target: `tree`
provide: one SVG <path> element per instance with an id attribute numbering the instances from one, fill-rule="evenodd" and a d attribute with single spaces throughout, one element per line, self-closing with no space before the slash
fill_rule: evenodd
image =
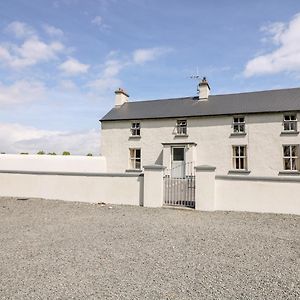
<path id="1" fill-rule="evenodd" d="M 44 155 L 46 153 L 42 150 L 41 150 L 36 153 L 39 155 Z"/>
<path id="2" fill-rule="evenodd" d="M 54 152 L 49 152 L 48 155 L 56 155 L 56 153 Z"/>
<path id="3" fill-rule="evenodd" d="M 66 151 L 65 151 L 61 154 L 64 155 L 70 155 L 70 152 Z"/>
<path id="4" fill-rule="evenodd" d="M 88 153 L 87 156 L 93 156 L 93 154 L 92 153 Z"/>

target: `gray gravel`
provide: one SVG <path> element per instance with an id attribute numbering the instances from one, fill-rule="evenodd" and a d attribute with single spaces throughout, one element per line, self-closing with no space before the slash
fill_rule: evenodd
<path id="1" fill-rule="evenodd" d="M 101 205 L 32 199 L 22 201 L 11 198 L 0 198 L 0 299 L 7 299 L 193 299 L 300 299 L 300 216 L 265 214 L 223 212 L 203 213 L 190 210 L 152 209 L 137 207 Z"/>

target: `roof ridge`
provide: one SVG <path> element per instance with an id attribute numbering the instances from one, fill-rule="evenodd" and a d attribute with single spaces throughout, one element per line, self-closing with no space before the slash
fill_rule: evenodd
<path id="1" fill-rule="evenodd" d="M 233 93 L 223 94 L 209 95 L 212 96 L 225 96 L 236 95 L 245 94 L 260 93 L 271 92 L 284 91 L 300 89 L 300 87 L 295 87 L 291 88 L 284 88 L 278 89 L 280 88 L 276 89 L 263 90 L 253 91 L 245 92 Z"/>
<path id="2" fill-rule="evenodd" d="M 300 89 L 300 87 L 295 87 L 291 88 L 287 88 L 275 89 L 263 90 L 255 91 L 243 92 L 235 93 L 221 94 L 217 94 L 209 95 L 209 97 L 222 96 L 228 96 L 245 94 L 249 94 L 262 93 L 271 92 L 284 91 Z M 141 103 L 159 101 L 164 101 L 171 100 L 169 101 L 183 100 L 194 99 L 199 97 L 197 96 L 184 96 L 186 97 L 167 98 L 156 99 L 144 100 L 137 100 L 127 102 L 129 103 Z"/>
<path id="3" fill-rule="evenodd" d="M 130 101 L 126 102 L 129 104 L 130 103 L 142 103 L 149 102 L 160 101 L 164 101 L 171 100 L 169 101 L 180 100 L 184 100 L 198 98 L 198 96 L 187 96 L 185 97 L 168 98 L 157 99 L 147 100 L 140 100 Z"/>

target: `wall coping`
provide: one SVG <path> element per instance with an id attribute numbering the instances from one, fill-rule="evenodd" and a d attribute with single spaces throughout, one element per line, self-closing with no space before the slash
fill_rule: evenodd
<path id="1" fill-rule="evenodd" d="M 300 182 L 300 178 L 290 177 L 285 177 L 287 176 L 282 177 L 268 176 L 253 176 L 235 175 L 218 175 L 214 178 L 216 178 L 216 180 L 223 180 L 250 181 L 259 181 L 278 182 Z"/>
<path id="2" fill-rule="evenodd" d="M 145 165 L 147 166 L 143 166 L 144 170 L 162 170 L 166 169 L 166 167 L 161 165 Z"/>
<path id="3" fill-rule="evenodd" d="M 195 170 L 198 171 L 215 171 L 216 169 L 216 167 L 208 165 L 198 165 L 200 166 L 195 166 Z"/>
<path id="4" fill-rule="evenodd" d="M 32 171 L 12 170 L 0 170 L 0 174 L 16 174 L 37 175 L 51 175 L 72 176 L 76 176 L 97 177 L 138 177 L 143 176 L 143 174 L 137 173 L 105 173 L 77 172 L 69 172 L 41 171 Z"/>

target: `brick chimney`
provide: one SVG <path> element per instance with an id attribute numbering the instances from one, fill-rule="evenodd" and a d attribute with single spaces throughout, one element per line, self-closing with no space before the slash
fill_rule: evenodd
<path id="1" fill-rule="evenodd" d="M 122 89 L 120 87 L 119 89 L 115 91 L 115 106 L 120 106 L 127 102 L 128 102 L 129 95 Z"/>
<path id="2" fill-rule="evenodd" d="M 210 87 L 208 81 L 207 82 L 206 77 L 203 77 L 202 81 L 200 82 L 198 86 L 199 100 L 206 101 L 208 100 L 208 96 L 210 95 Z"/>

